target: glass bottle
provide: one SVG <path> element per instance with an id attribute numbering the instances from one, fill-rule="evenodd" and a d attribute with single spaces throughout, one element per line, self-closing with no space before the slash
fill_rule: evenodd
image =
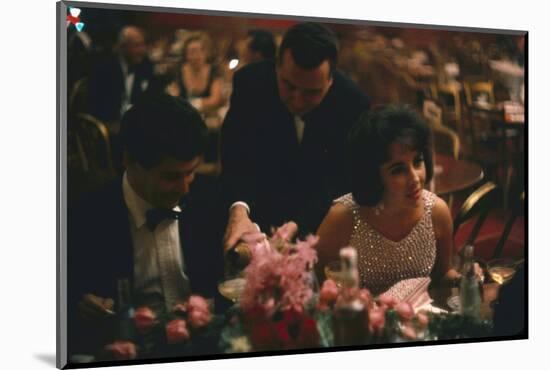
<path id="1" fill-rule="evenodd" d="M 244 241 L 240 241 L 233 247 L 226 252 L 225 256 L 226 264 L 226 268 L 229 268 L 231 270 L 242 270 L 249 264 L 252 257 L 252 252 L 249 246 Z"/>
<path id="2" fill-rule="evenodd" d="M 464 250 L 462 270 L 462 276 L 460 282 L 459 292 L 460 300 L 460 313 L 463 315 L 475 318 L 479 318 L 480 314 L 481 299 L 480 288 L 480 282 L 475 272 L 474 259 L 474 245 L 467 245 Z"/>
<path id="3" fill-rule="evenodd" d="M 342 346 L 360 345 L 366 343 L 368 339 L 368 312 L 364 302 L 359 297 L 359 278 L 357 266 L 357 253 L 354 247 L 345 247 L 340 250 L 342 292 L 335 305 L 333 319 L 333 331 L 335 344 Z"/>
<path id="4" fill-rule="evenodd" d="M 116 334 L 117 340 L 133 340 L 135 336 L 134 325 L 133 318 L 134 320 L 134 310 L 131 299 L 131 290 L 129 280 L 125 278 L 117 280 L 117 293 L 118 297 L 117 306 L 118 329 Z"/>

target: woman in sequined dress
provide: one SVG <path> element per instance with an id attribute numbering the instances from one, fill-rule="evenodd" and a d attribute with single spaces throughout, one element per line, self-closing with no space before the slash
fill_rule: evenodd
<path id="1" fill-rule="evenodd" d="M 425 184 L 430 181 L 433 175 L 432 147 L 430 130 L 417 113 L 405 106 L 387 106 L 368 114 L 364 114 L 351 131 L 349 140 L 350 150 L 352 192 L 336 199 L 317 232 L 320 238 L 318 246 L 319 268 L 318 275 L 322 276 L 322 268 L 330 261 L 338 259 L 339 248 L 349 245 L 356 247 L 358 254 L 358 264 L 361 286 L 367 288 L 374 294 L 382 293 L 399 281 L 419 277 L 429 277 L 434 281 L 455 280 L 459 274 L 450 267 L 453 239 L 453 228 L 450 212 L 445 202 L 434 194 L 424 189 Z"/>

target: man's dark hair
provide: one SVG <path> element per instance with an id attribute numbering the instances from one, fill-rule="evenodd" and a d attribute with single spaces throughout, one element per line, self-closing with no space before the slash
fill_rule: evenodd
<path id="1" fill-rule="evenodd" d="M 207 129 L 198 111 L 187 102 L 180 98 L 173 97 L 163 93 L 147 94 L 123 115 L 121 125 L 121 134 L 124 148 L 132 160 L 136 161 L 145 168 L 151 168 L 158 164 L 165 158 L 171 158 L 184 161 L 189 161 L 203 154 L 207 141 Z"/>
<path id="2" fill-rule="evenodd" d="M 251 38 L 248 47 L 251 51 L 259 53 L 264 59 L 271 60 L 275 59 L 276 46 L 274 38 L 271 32 L 263 29 L 252 29 L 247 32 L 247 37 Z"/>
<path id="3" fill-rule="evenodd" d="M 284 36 L 279 50 L 278 59 L 278 63 L 281 63 L 285 50 L 289 49 L 296 64 L 303 69 L 315 69 L 327 59 L 329 63 L 331 76 L 335 68 L 337 61 L 339 46 L 337 37 L 331 30 L 320 24 L 316 23 L 300 23 L 288 29 Z"/>
<path id="4" fill-rule="evenodd" d="M 354 200 L 361 206 L 374 206 L 380 202 L 384 190 L 380 174 L 380 166 L 389 160 L 389 146 L 396 141 L 413 150 L 417 151 L 422 155 L 426 170 L 426 183 L 433 178 L 433 166 L 432 141 L 430 129 L 415 111 L 405 105 L 388 105 L 377 110 L 363 113 L 350 132 L 349 137 L 349 151 L 351 167 L 352 192 Z"/>

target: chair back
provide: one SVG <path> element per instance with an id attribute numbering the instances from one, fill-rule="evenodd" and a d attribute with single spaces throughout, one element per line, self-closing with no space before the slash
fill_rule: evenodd
<path id="1" fill-rule="evenodd" d="M 472 193 L 464 202 L 454 219 L 454 235 L 456 235 L 458 229 L 466 222 L 473 219 L 477 216 L 477 219 L 471 232 L 465 243 L 467 244 L 472 244 L 476 238 L 490 210 L 495 206 L 498 199 L 499 191 L 497 186 L 491 182 L 487 182 Z"/>
<path id="2" fill-rule="evenodd" d="M 443 124 L 443 110 L 434 100 L 426 99 L 423 103 L 423 107 L 422 112 L 423 116 L 426 121 L 430 126 L 441 125 Z"/>
<path id="3" fill-rule="evenodd" d="M 442 103 L 445 121 L 453 120 L 458 123 L 456 124 L 461 126 L 462 118 L 461 85 L 457 82 L 450 82 L 431 86 L 432 97 Z"/>
<path id="4" fill-rule="evenodd" d="M 435 125 L 431 127 L 432 131 L 434 147 L 435 152 L 453 157 L 453 158 L 458 160 L 460 152 L 460 140 L 458 135 L 451 129 L 445 126 L 441 125 Z"/>
<path id="5" fill-rule="evenodd" d="M 88 112 L 88 77 L 83 77 L 75 82 L 70 91 L 68 98 L 68 109 L 69 115 L 75 115 L 81 113 Z"/>
<path id="6" fill-rule="evenodd" d="M 112 158 L 111 146 L 109 132 L 107 126 L 92 115 L 82 113 L 76 114 L 77 136 L 78 142 L 84 157 L 83 162 L 83 167 L 84 171 L 103 172 L 109 174 L 115 173 Z"/>
<path id="7" fill-rule="evenodd" d="M 492 258 L 500 258 L 504 249 L 505 244 L 511 231 L 512 227 L 518 216 L 524 212 L 524 208 L 525 192 L 523 191 L 518 199 L 513 206 L 511 213 L 505 225 L 504 229 L 494 250 Z"/>
<path id="8" fill-rule="evenodd" d="M 471 107 L 476 101 L 483 101 L 490 104 L 495 104 L 494 87 L 494 83 L 491 81 L 478 81 L 474 82 L 470 81 L 471 82 L 464 82 L 465 103 L 467 107 Z"/>

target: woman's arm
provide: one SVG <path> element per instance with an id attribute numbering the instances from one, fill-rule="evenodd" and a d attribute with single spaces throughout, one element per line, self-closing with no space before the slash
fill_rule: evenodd
<path id="1" fill-rule="evenodd" d="M 325 279 L 323 269 L 328 262 L 339 259 L 339 250 L 348 245 L 353 228 L 353 217 L 350 211 L 342 204 L 337 203 L 332 206 L 319 227 L 316 234 L 319 236 L 319 241 L 316 247 L 318 255 L 318 262 L 316 265 L 316 272 L 320 282 Z"/>
<path id="2" fill-rule="evenodd" d="M 220 77 L 216 77 L 213 81 L 211 85 L 210 94 L 209 96 L 201 99 L 201 104 L 200 111 L 203 113 L 209 113 L 219 108 L 223 105 L 223 98 L 222 94 L 223 84 L 223 79 Z"/>
<path id="3" fill-rule="evenodd" d="M 431 276 L 431 277 L 435 284 L 441 283 L 450 285 L 460 276 L 458 272 L 452 268 L 451 263 L 452 255 L 454 251 L 453 230 L 453 223 L 450 211 L 446 203 L 440 198 L 436 196 L 436 201 L 432 210 L 432 217 L 436 241 L 436 261 Z"/>

